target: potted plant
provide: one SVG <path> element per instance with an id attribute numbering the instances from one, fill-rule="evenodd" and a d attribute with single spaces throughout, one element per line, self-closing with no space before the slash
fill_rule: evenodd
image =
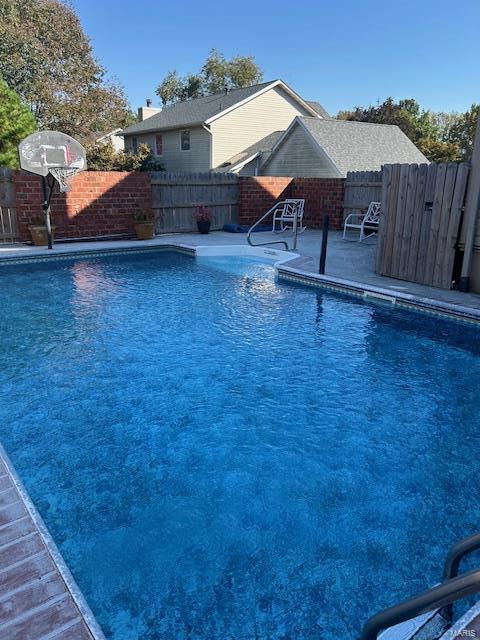
<path id="1" fill-rule="evenodd" d="M 134 215 L 134 223 L 136 235 L 139 240 L 150 240 L 154 238 L 155 234 L 155 217 L 153 212 L 149 211 L 137 211 Z"/>
<path id="2" fill-rule="evenodd" d="M 31 234 L 33 244 L 36 246 L 48 246 L 48 239 L 46 226 L 44 217 L 40 216 L 32 218 L 28 227 Z M 55 228 L 52 224 L 51 231 L 53 240 Z"/>
<path id="3" fill-rule="evenodd" d="M 212 218 L 212 211 L 208 206 L 202 205 L 196 209 L 195 215 L 197 224 L 198 231 L 202 234 L 209 234 Z"/>

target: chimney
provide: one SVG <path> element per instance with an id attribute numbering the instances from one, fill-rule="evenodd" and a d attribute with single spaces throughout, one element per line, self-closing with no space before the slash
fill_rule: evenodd
<path id="1" fill-rule="evenodd" d="M 146 106 L 138 107 L 138 122 L 141 122 L 160 112 L 161 108 L 152 107 L 152 101 L 149 97 L 146 100 Z"/>

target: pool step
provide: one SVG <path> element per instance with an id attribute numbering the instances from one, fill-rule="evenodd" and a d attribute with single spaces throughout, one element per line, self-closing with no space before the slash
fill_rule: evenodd
<path id="1" fill-rule="evenodd" d="M 439 640 L 457 640 L 460 638 L 480 638 L 480 603 L 477 603 L 468 611 L 447 631 L 441 636 Z"/>
<path id="2" fill-rule="evenodd" d="M 390 628 L 379 634 L 378 640 L 458 640 L 458 638 L 480 638 L 480 601 L 470 609 L 450 627 L 438 610 L 428 613 Z"/>
<path id="3" fill-rule="evenodd" d="M 438 609 L 433 611 L 423 614 L 411 620 L 401 623 L 383 631 L 379 636 L 379 640 L 439 640 L 447 628 L 447 622 L 440 614 Z"/>

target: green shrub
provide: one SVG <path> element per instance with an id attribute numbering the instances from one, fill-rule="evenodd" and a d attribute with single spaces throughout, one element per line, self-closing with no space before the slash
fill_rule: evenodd
<path id="1" fill-rule="evenodd" d="M 164 169 L 162 163 L 158 162 L 151 152 L 150 148 L 145 144 L 140 145 L 136 153 L 127 153 L 123 151 L 116 151 L 111 143 L 103 144 L 98 143 L 86 146 L 87 156 L 87 164 L 88 170 L 95 171 L 160 171 Z"/>

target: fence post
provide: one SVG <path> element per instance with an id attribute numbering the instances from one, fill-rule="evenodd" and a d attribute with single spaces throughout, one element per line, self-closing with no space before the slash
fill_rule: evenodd
<path id="1" fill-rule="evenodd" d="M 327 248 L 328 239 L 329 223 L 329 216 L 325 215 L 323 219 L 322 236 L 322 242 L 320 259 L 319 266 L 319 274 L 325 274 L 325 268 Z"/>
<path id="2" fill-rule="evenodd" d="M 471 162 L 471 166 L 464 211 L 465 239 L 464 254 L 461 275 L 459 282 L 459 291 L 468 292 L 470 288 L 471 266 L 472 266 L 476 227 L 480 203 L 480 115 L 477 121 L 476 133 L 474 140 L 474 145 Z"/>

